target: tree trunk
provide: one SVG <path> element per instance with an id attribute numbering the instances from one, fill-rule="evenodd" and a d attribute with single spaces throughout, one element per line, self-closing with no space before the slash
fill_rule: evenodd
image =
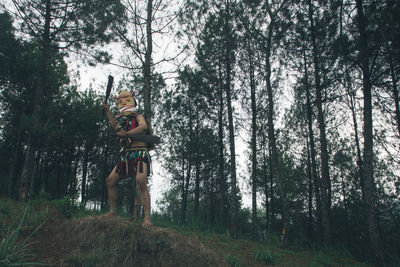
<path id="1" fill-rule="evenodd" d="M 196 173 L 195 180 L 195 189 L 194 208 L 194 217 L 197 219 L 199 215 L 199 210 L 200 190 L 200 164 L 199 137 L 199 118 L 198 107 L 196 107 L 196 125 L 195 136 L 196 141 L 195 142 L 196 150 L 195 169 Z"/>
<path id="2" fill-rule="evenodd" d="M 87 151 L 87 147 L 85 147 L 85 150 L 82 165 L 82 174 L 81 191 L 81 203 L 85 205 L 86 205 L 86 193 L 87 195 L 86 188 L 87 173 L 88 161 L 88 156 L 89 152 Z"/>
<path id="3" fill-rule="evenodd" d="M 222 77 L 221 70 L 221 66 L 219 66 L 219 79 L 220 83 L 219 88 L 219 96 L 218 119 L 218 140 L 219 156 L 218 154 L 219 162 L 218 170 L 219 182 L 219 196 L 220 200 L 219 207 L 219 220 L 221 224 L 226 225 L 225 213 L 226 215 L 225 209 L 225 205 L 226 183 L 226 179 L 224 173 L 225 164 L 224 155 L 224 144 L 223 117 L 224 109 Z"/>
<path id="4" fill-rule="evenodd" d="M 330 186 L 329 163 L 329 158 L 328 154 L 326 133 L 324 117 L 322 105 L 322 90 L 320 74 L 320 69 L 318 55 L 315 32 L 313 13 L 313 6 L 310 0 L 308 0 L 310 29 L 311 33 L 312 49 L 314 68 L 316 95 L 317 116 L 320 133 L 321 164 L 321 168 L 322 178 L 320 187 L 321 193 L 321 210 L 322 220 L 323 230 L 322 228 L 324 246 L 328 246 L 331 244 L 330 209 Z"/>
<path id="5" fill-rule="evenodd" d="M 306 139 L 307 151 L 307 166 L 308 186 L 308 221 L 307 232 L 309 240 L 313 239 L 313 189 L 313 185 L 312 180 L 313 180 L 311 168 L 311 162 L 310 147 L 308 139 L 309 138 L 307 135 Z"/>
<path id="6" fill-rule="evenodd" d="M 249 43 L 248 48 L 249 66 L 251 97 L 252 124 L 251 129 L 252 133 L 251 134 L 251 146 L 252 160 L 251 158 L 252 166 L 251 178 L 252 184 L 252 220 L 253 234 L 253 238 L 257 238 L 257 232 L 258 228 L 257 219 L 257 142 L 256 136 L 257 134 L 257 125 L 256 92 L 256 88 L 254 74 L 254 66 L 253 61 L 252 48 Z"/>
<path id="7" fill-rule="evenodd" d="M 374 160 L 373 145 L 373 131 L 372 108 L 372 88 L 370 68 L 370 55 L 368 49 L 367 19 L 364 15 L 363 0 L 356 0 L 357 16 L 358 21 L 359 39 L 358 47 L 359 49 L 359 59 L 363 76 L 364 109 L 363 111 L 364 119 L 364 153 L 363 168 L 365 192 L 365 203 L 367 211 L 367 216 L 369 239 L 375 262 L 375 265 L 380 266 L 385 265 L 385 258 L 382 241 L 379 232 L 379 227 L 376 203 L 376 188 L 374 180 L 374 175 L 373 164 Z"/>
<path id="8" fill-rule="evenodd" d="M 186 201 L 185 190 L 185 156 L 183 152 L 182 159 L 182 177 L 181 190 L 182 196 L 181 213 L 181 222 L 184 223 L 185 223 L 186 215 L 185 211 L 186 209 L 186 204 L 188 204 L 184 201 Z"/>
<path id="9" fill-rule="evenodd" d="M 350 236 L 349 221 L 348 214 L 347 201 L 347 197 L 345 189 L 344 174 L 343 176 L 342 170 L 340 173 L 341 177 L 342 187 L 343 203 L 344 207 L 345 223 L 346 237 L 345 235 L 346 245 L 348 247 L 350 247 Z"/>
<path id="10" fill-rule="evenodd" d="M 46 4 L 45 23 L 42 38 L 41 56 L 38 76 L 36 88 L 33 96 L 32 107 L 32 118 L 36 123 L 40 122 L 40 116 L 42 101 L 45 94 L 46 96 L 47 86 L 47 74 L 49 66 L 50 58 L 50 51 L 51 47 L 50 40 L 51 6 L 51 0 L 46 0 Z M 35 151 L 34 144 L 33 129 L 28 133 L 28 136 L 26 144 L 27 148 L 25 156 L 23 168 L 21 176 L 20 185 L 20 191 L 19 198 L 24 199 L 26 195 L 26 188 L 29 188 L 29 182 L 33 165 Z"/>
<path id="11" fill-rule="evenodd" d="M 393 62 L 391 51 L 389 51 L 389 60 L 390 70 L 392 82 L 393 97 L 395 109 L 395 118 L 397 125 L 398 133 L 400 137 L 400 115 L 399 98 L 399 94 L 397 86 L 397 79 Z"/>
<path id="12" fill-rule="evenodd" d="M 152 0 L 148 0 L 147 5 L 147 11 L 146 30 L 147 44 L 145 56 L 144 69 L 144 115 L 147 119 L 147 120 L 151 121 L 152 116 L 151 99 L 151 63 L 153 46 L 152 45 L 152 14 L 153 9 Z"/>
<path id="13" fill-rule="evenodd" d="M 268 145 L 269 159 L 269 170 L 270 186 L 269 190 L 270 190 L 270 228 L 271 231 L 275 223 L 275 210 L 274 203 L 273 185 L 274 175 L 272 159 L 272 150 L 270 145 Z"/>
<path id="14" fill-rule="evenodd" d="M 267 232 L 271 231 L 270 215 L 270 211 L 268 197 L 269 196 L 268 189 L 269 191 L 268 184 L 268 173 L 267 162 L 267 158 L 264 145 L 266 142 L 264 134 L 263 137 L 262 146 L 263 152 L 263 163 L 264 181 L 264 185 L 265 203 L 265 207 L 266 213 L 265 220 L 266 218 L 265 228 Z"/>
<path id="15" fill-rule="evenodd" d="M 101 197 L 100 208 L 101 210 L 105 210 L 106 209 L 107 197 L 107 191 L 106 184 L 103 180 L 101 183 Z M 109 146 L 106 144 L 103 151 L 104 155 L 103 178 L 109 177 L 108 176 L 109 169 L 107 164 L 108 162 L 109 150 Z M 136 192 L 136 188 L 134 188 L 133 191 Z"/>
<path id="16" fill-rule="evenodd" d="M 365 203 L 365 192 L 364 183 L 363 166 L 363 162 L 361 154 L 360 142 L 358 132 L 358 125 L 356 115 L 355 101 L 355 97 L 354 93 L 350 92 L 350 88 L 352 88 L 352 86 L 350 83 L 350 76 L 348 75 L 347 79 L 348 81 L 347 90 L 349 98 L 350 110 L 351 108 L 353 122 L 354 130 L 355 141 L 356 147 L 357 159 L 357 163 L 359 176 L 359 180 L 361 191 L 363 203 Z M 364 209 L 365 211 L 365 206 Z"/>
<path id="17" fill-rule="evenodd" d="M 230 155 L 231 163 L 230 161 L 231 173 L 231 208 L 232 206 L 231 215 L 231 224 L 234 238 L 237 234 L 237 217 L 238 209 L 236 197 L 237 197 L 237 187 L 236 166 L 235 143 L 235 136 L 233 119 L 233 115 L 231 95 L 231 89 L 232 61 L 231 55 L 232 51 L 232 35 L 229 24 L 230 18 L 230 11 L 229 2 L 226 2 L 225 19 L 224 29 L 225 39 L 225 68 L 226 74 L 225 87 L 226 99 L 227 97 L 228 119 L 229 140 L 230 148 Z"/>
<path id="18" fill-rule="evenodd" d="M 317 240 L 323 240 L 322 231 L 322 221 L 321 208 L 320 185 L 320 179 L 318 175 L 317 168 L 315 146 L 313 125 L 312 110 L 311 99 L 310 86 L 308 76 L 307 58 L 304 52 L 304 58 L 305 74 L 304 72 L 305 78 L 306 100 L 307 117 L 308 133 L 310 150 L 311 168 L 312 181 L 314 185 L 315 199 L 316 203 L 317 217 Z"/>
<path id="19" fill-rule="evenodd" d="M 266 50 L 266 79 L 268 99 L 268 133 L 269 143 L 271 150 L 271 158 L 273 175 L 276 179 L 280 197 L 282 208 L 281 212 L 282 218 L 282 244 L 285 248 L 288 244 L 288 233 L 290 229 L 290 222 L 289 207 L 287 198 L 286 193 L 286 188 L 283 176 L 282 177 L 281 169 L 277 147 L 276 143 L 274 125 L 274 104 L 271 81 L 271 66 L 270 61 L 272 38 L 274 27 L 274 17 L 270 15 L 271 21 L 268 27 L 267 43 Z"/>

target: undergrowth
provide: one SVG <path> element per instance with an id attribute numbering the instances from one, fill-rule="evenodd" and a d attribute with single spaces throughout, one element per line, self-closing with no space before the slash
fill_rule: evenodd
<path id="1" fill-rule="evenodd" d="M 307 266 L 312 267 L 327 266 L 369 266 L 353 260 L 347 250 L 312 250 L 298 242 L 293 247 L 285 248 L 280 247 L 280 236 L 271 232 L 266 233 L 263 241 L 255 241 L 248 235 L 241 233 L 238 239 L 233 238 L 228 229 L 216 225 L 211 226 L 195 220 L 189 224 L 179 224 L 166 221 L 160 216 L 153 214 L 152 218 L 153 224 L 157 227 L 172 229 L 184 235 L 197 239 L 205 245 L 215 251 L 225 260 L 228 265 L 236 267 L 245 266 L 258 266 L 262 265 L 275 266 Z M 48 209 L 55 206 L 66 218 L 79 218 L 100 214 L 98 212 L 85 209 L 79 202 L 77 196 L 67 197 L 57 200 L 49 200 L 46 194 L 42 193 L 38 199 L 31 202 L 31 207 L 6 199 L 0 201 L 0 237 L 1 241 L 0 250 L 0 266 L 26 266 L 45 265 L 33 262 L 34 255 L 30 254 L 31 238 L 42 226 L 46 220 Z M 105 260 L 111 254 L 119 252 L 103 248 L 100 248 L 90 254 L 77 256 L 68 263 L 72 266 L 79 266 L 83 262 L 93 266 Z M 162 247 L 164 241 L 159 239 L 156 247 Z M 122 217 L 129 219 L 129 215 L 121 213 Z"/>
<path id="2" fill-rule="evenodd" d="M 4 217 L 1 219 L 2 229 L 6 229 L 1 232 L 0 255 L 0 266 L 42 266 L 47 264 L 39 263 L 34 261 L 35 255 L 29 252 L 31 244 L 30 241 L 31 237 L 36 234 L 39 229 L 43 226 L 44 222 L 43 222 L 38 226 L 26 237 L 20 242 L 20 236 L 23 229 L 24 222 L 28 213 L 29 205 L 26 205 L 25 211 L 23 213 L 16 228 L 10 226 L 6 227 L 6 221 Z M 11 207 L 6 205 L 4 207 L 2 204 L 2 211 L 6 210 Z M 37 220 L 38 217 L 31 216 L 33 217 L 33 221 Z"/>

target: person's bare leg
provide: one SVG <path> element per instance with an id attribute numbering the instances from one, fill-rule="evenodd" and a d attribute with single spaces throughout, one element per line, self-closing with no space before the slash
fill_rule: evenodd
<path id="1" fill-rule="evenodd" d="M 141 173 L 137 172 L 136 177 L 136 181 L 138 188 L 139 189 L 143 207 L 144 209 L 144 219 L 143 226 L 145 227 L 152 226 L 151 220 L 150 217 L 150 196 L 147 184 L 147 164 L 143 162 L 143 172 Z M 139 170 L 139 166 L 140 162 L 139 161 L 137 168 L 137 170 Z"/>
<path id="2" fill-rule="evenodd" d="M 118 174 L 116 172 L 116 168 L 118 167 L 115 167 L 106 180 L 110 209 L 109 213 L 106 214 L 100 217 L 108 217 L 117 216 L 117 205 L 118 193 L 117 184 L 120 178 Z"/>

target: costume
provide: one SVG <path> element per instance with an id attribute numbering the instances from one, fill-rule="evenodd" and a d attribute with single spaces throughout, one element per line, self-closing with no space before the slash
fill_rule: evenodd
<path id="1" fill-rule="evenodd" d="M 147 147 L 139 146 L 141 147 L 131 147 L 132 140 L 128 138 L 121 139 L 123 147 L 121 151 L 120 160 L 117 166 L 116 172 L 119 174 L 122 179 L 128 177 L 134 176 L 137 172 L 142 173 L 143 171 L 143 162 L 147 163 L 147 175 L 151 174 L 150 173 L 151 167 L 151 157 L 148 151 Z M 118 122 L 121 130 L 129 131 L 136 128 L 139 124 L 137 117 L 140 115 L 136 111 L 136 103 L 133 97 L 133 93 L 130 93 L 124 90 L 120 94 L 118 98 L 118 107 L 120 111 L 120 115 L 116 117 Z M 137 170 L 138 163 L 140 168 Z"/>

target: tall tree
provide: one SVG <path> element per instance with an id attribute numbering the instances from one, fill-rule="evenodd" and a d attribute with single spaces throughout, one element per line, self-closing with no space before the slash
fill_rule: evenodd
<path id="1" fill-rule="evenodd" d="M 363 82 L 364 106 L 363 110 L 364 120 L 364 132 L 363 130 L 364 142 L 363 169 L 365 192 L 365 198 L 367 211 L 368 229 L 371 246 L 377 265 L 383 265 L 385 261 L 383 247 L 379 231 L 378 215 L 376 205 L 376 188 L 374 180 L 374 170 L 373 131 L 372 108 L 372 95 L 371 68 L 371 54 L 368 46 L 370 41 L 367 30 L 368 22 L 364 12 L 364 4 L 362 0 L 356 0 L 357 16 L 357 25 L 359 33 L 358 45 L 359 55 L 359 60 L 363 77 Z"/>
<path id="2" fill-rule="evenodd" d="M 121 17 L 114 8 L 120 2 L 116 1 L 84 1 L 80 0 L 72 1 L 54 1 L 50 0 L 42 1 L 35 0 L 25 1 L 13 0 L 18 16 L 23 22 L 23 30 L 40 44 L 40 57 L 36 85 L 32 99 L 32 107 L 30 113 L 36 125 L 42 121 L 41 112 L 43 103 L 50 100 L 52 95 L 50 81 L 48 80 L 51 60 L 60 48 L 72 46 L 79 47 L 83 44 L 93 44 L 98 41 L 104 41 L 108 39 L 104 33 L 110 23 L 111 17 Z M 23 169 L 20 182 L 21 197 L 28 186 L 30 174 L 31 174 L 35 152 L 33 131 L 31 131 L 27 138 L 26 142 L 27 150 L 25 154 Z"/>
<path id="3" fill-rule="evenodd" d="M 316 31 L 314 19 L 314 7 L 312 1 L 308 0 L 308 13 L 310 29 L 314 70 L 314 76 L 316 91 L 316 97 L 317 115 L 320 134 L 321 165 L 321 201 L 322 207 L 321 212 L 322 216 L 323 234 L 323 241 L 326 247 L 331 244 L 330 207 L 330 186 L 329 163 L 328 148 L 327 146 L 326 129 L 323 109 L 322 106 L 322 101 L 323 87 L 321 83 L 321 73 L 319 59 L 319 55 L 316 37 Z"/>

